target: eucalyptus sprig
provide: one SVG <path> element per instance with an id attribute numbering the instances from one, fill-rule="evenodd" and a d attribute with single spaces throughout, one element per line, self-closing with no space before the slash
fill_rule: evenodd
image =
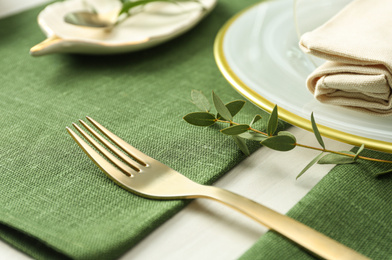
<path id="1" fill-rule="evenodd" d="M 194 2 L 200 4 L 203 10 L 205 10 L 204 6 L 201 4 L 199 0 L 120 0 L 122 4 L 121 8 L 118 14 L 119 19 L 121 17 L 123 18 L 118 21 L 122 21 L 131 16 L 131 10 L 135 9 L 137 7 L 143 6 L 150 3 L 155 2 L 166 2 L 174 4 L 177 4 L 181 2 Z"/>
<path id="2" fill-rule="evenodd" d="M 311 123 L 313 132 L 320 146 L 321 147 L 315 147 L 298 143 L 295 136 L 291 133 L 287 131 L 278 131 L 278 107 L 275 106 L 268 118 L 264 118 L 260 115 L 255 115 L 249 124 L 238 123 L 234 121 L 234 116 L 238 114 L 245 104 L 245 100 L 236 100 L 225 104 L 213 91 L 212 98 L 216 113 L 211 113 L 211 104 L 205 95 L 200 91 L 192 90 L 191 95 L 192 102 L 202 111 L 187 114 L 182 118 L 187 122 L 193 125 L 207 127 L 219 123 L 223 123 L 229 125 L 219 131 L 222 133 L 232 137 L 244 154 L 249 155 L 250 153 L 245 140 L 258 141 L 264 146 L 277 151 L 289 151 L 297 147 L 301 147 L 320 151 L 321 153 L 308 163 L 298 175 L 297 178 L 301 176 L 311 167 L 315 164 L 350 164 L 362 160 L 372 161 L 392 164 L 392 161 L 384 160 L 362 156 L 360 155 L 366 147 L 363 145 L 354 153 L 350 151 L 335 151 L 327 149 L 317 126 L 313 113 L 311 115 Z M 257 122 L 261 122 L 261 125 L 258 130 L 254 127 Z M 392 173 L 392 169 L 378 174 Z M 264 131 L 259 129 L 265 129 Z"/>

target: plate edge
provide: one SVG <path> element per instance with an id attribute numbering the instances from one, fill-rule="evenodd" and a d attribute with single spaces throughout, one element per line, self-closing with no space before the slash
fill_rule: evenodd
<path id="1" fill-rule="evenodd" d="M 260 108 L 270 113 L 275 105 L 257 93 L 245 84 L 231 69 L 225 57 L 223 49 L 224 39 L 229 29 L 232 25 L 235 22 L 243 15 L 253 8 L 262 4 L 266 4 L 269 0 L 249 6 L 241 11 L 228 20 L 218 32 L 214 42 L 214 49 L 213 47 L 214 57 L 218 68 L 226 80 L 231 84 L 234 89 L 247 99 Z M 317 125 L 322 136 L 342 142 L 358 146 L 364 144 L 366 148 L 385 152 L 392 153 L 392 143 L 359 136 L 351 134 L 318 124 Z M 299 127 L 308 131 L 313 132 L 310 120 L 301 117 L 284 109 L 279 107 L 278 116 L 283 120 L 295 126 Z"/>

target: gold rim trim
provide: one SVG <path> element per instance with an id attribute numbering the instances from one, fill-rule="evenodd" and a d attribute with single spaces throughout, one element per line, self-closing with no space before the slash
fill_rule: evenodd
<path id="1" fill-rule="evenodd" d="M 275 104 L 271 102 L 256 92 L 244 83 L 231 69 L 227 61 L 223 50 L 224 40 L 228 30 L 231 26 L 240 16 L 244 15 L 247 11 L 256 6 L 264 3 L 258 3 L 247 8 L 237 14 L 227 21 L 217 34 L 214 44 L 214 54 L 215 60 L 219 69 L 228 82 L 231 84 L 234 89 L 247 99 L 259 107 L 269 112 L 271 112 Z M 366 148 L 386 152 L 392 153 L 392 143 L 368 138 L 347 133 L 318 124 L 317 125 L 321 134 L 321 135 L 338 141 L 358 146 L 364 144 Z M 301 117 L 289 111 L 279 107 L 279 118 L 293 125 L 312 132 L 312 128 L 310 120 Z"/>

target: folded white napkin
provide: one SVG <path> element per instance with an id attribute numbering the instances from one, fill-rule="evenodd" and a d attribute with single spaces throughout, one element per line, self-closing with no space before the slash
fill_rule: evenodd
<path id="1" fill-rule="evenodd" d="M 392 115 L 392 99 L 391 95 L 392 77 L 392 0 L 354 0 L 335 16 L 320 27 L 303 35 L 300 41 L 300 47 L 305 52 L 327 60 L 327 62 L 318 68 L 308 77 L 307 84 L 308 88 L 320 102 L 348 107 L 369 113 L 383 115 Z"/>

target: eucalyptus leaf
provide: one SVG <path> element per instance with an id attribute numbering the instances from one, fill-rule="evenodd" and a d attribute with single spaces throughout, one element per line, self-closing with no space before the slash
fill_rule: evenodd
<path id="1" fill-rule="evenodd" d="M 297 175 L 296 179 L 298 179 L 300 177 L 310 168 L 323 156 L 324 152 L 321 153 L 317 156 L 309 163 L 308 163 L 302 171 Z"/>
<path id="2" fill-rule="evenodd" d="M 243 124 L 239 124 L 241 125 L 237 125 L 231 126 L 227 128 L 220 130 L 223 134 L 230 135 L 238 135 L 243 133 L 249 130 L 249 125 Z"/>
<path id="3" fill-rule="evenodd" d="M 296 141 L 292 137 L 284 135 L 277 135 L 279 136 L 274 136 L 270 137 L 260 143 L 263 145 L 274 150 L 281 151 L 288 151 L 294 149 L 296 146 Z"/>
<path id="4" fill-rule="evenodd" d="M 353 158 L 353 157 L 348 156 L 339 154 L 330 153 L 322 157 L 318 162 L 318 164 L 350 164 L 355 162 Z M 356 154 L 350 151 L 342 151 L 342 153 L 346 153 L 349 154 L 354 155 Z"/>
<path id="5" fill-rule="evenodd" d="M 262 119 L 262 116 L 258 114 L 256 115 L 255 115 L 250 124 L 250 126 L 251 126 L 257 122 Z"/>
<path id="6" fill-rule="evenodd" d="M 322 147 L 324 149 L 325 149 L 325 145 L 322 138 L 317 126 L 317 125 L 314 118 L 313 111 L 311 114 L 311 120 L 312 128 L 317 140 Z"/>
<path id="7" fill-rule="evenodd" d="M 122 1 L 122 7 L 119 13 L 119 15 L 120 15 L 124 13 L 129 13 L 130 10 L 135 7 L 138 6 L 146 5 L 146 4 L 154 2 L 165 2 L 176 3 L 176 1 L 172 0 L 139 0 L 135 1 Z"/>
<path id="8" fill-rule="evenodd" d="M 230 112 L 233 117 L 243 108 L 246 102 L 243 100 L 237 100 L 230 102 L 225 105 Z"/>
<path id="9" fill-rule="evenodd" d="M 355 162 L 358 158 L 358 157 L 363 150 L 364 150 L 365 146 L 366 145 L 362 144 L 356 153 L 353 159 Z"/>
<path id="10" fill-rule="evenodd" d="M 180 2 L 195 2 L 201 4 L 198 0 L 135 0 L 137 1 L 131 0 L 121 0 L 122 4 L 122 7 L 119 13 L 119 15 L 124 14 L 124 13 L 129 15 L 130 10 L 138 6 L 142 6 L 153 2 L 166 2 L 174 4 L 178 4 Z"/>
<path id="11" fill-rule="evenodd" d="M 183 119 L 190 124 L 198 126 L 209 126 L 213 125 L 216 121 L 215 115 L 212 114 L 207 112 L 192 112 L 194 113 L 190 113 L 184 116 Z"/>
<path id="12" fill-rule="evenodd" d="M 287 131 L 282 131 L 278 132 L 278 135 L 281 136 L 287 136 L 291 137 L 296 143 L 296 137 L 291 133 Z"/>
<path id="13" fill-rule="evenodd" d="M 239 137 L 250 140 L 254 141 L 258 141 L 260 142 L 266 140 L 268 137 L 262 134 L 255 132 L 245 132 L 243 133 L 238 135 Z"/>
<path id="14" fill-rule="evenodd" d="M 392 174 L 392 169 L 389 169 L 389 170 L 377 173 L 376 176 L 380 176 L 388 174 Z"/>
<path id="15" fill-rule="evenodd" d="M 210 111 L 211 107 L 210 103 L 205 95 L 200 91 L 196 90 L 192 90 L 191 93 L 191 97 L 192 101 L 200 110 L 208 112 Z"/>
<path id="16" fill-rule="evenodd" d="M 277 129 L 278 125 L 278 108 L 275 104 L 275 106 L 272 111 L 269 117 L 268 123 L 267 126 L 267 134 L 271 136 L 274 135 Z"/>
<path id="17" fill-rule="evenodd" d="M 241 151 L 247 156 L 251 155 L 250 154 L 249 150 L 246 144 L 245 140 L 237 136 L 232 136 L 234 140 L 237 144 Z"/>
<path id="18" fill-rule="evenodd" d="M 214 105 L 217 111 L 223 119 L 230 121 L 234 120 L 233 119 L 233 118 L 230 111 L 229 110 L 219 97 L 213 92 L 212 91 L 213 101 Z"/>

